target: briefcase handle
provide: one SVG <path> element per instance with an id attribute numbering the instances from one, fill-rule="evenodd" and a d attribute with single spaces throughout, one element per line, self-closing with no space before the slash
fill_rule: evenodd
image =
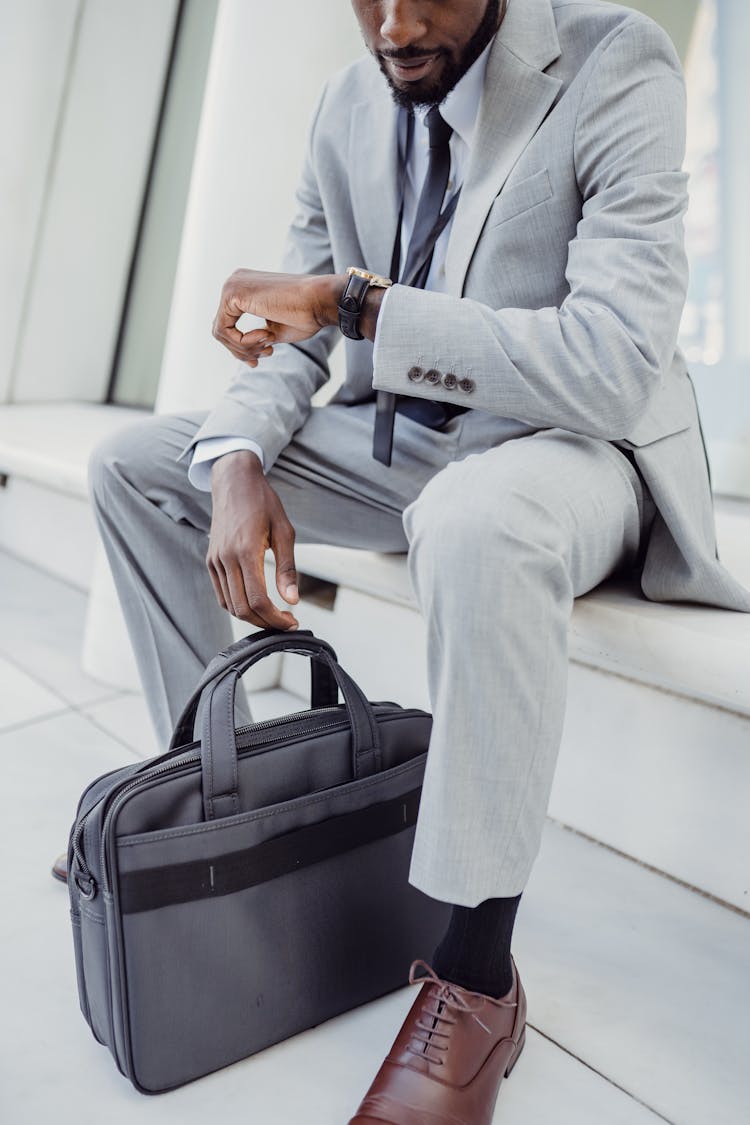
<path id="1" fill-rule="evenodd" d="M 246 656 L 280 651 L 276 642 L 281 637 L 305 638 L 311 649 L 316 649 L 316 656 L 310 653 L 311 665 L 311 708 L 317 708 L 336 704 L 338 700 L 338 686 L 328 664 L 319 659 L 317 654 L 324 651 L 337 662 L 336 652 L 329 643 L 317 637 L 309 630 L 297 630 L 290 632 L 277 629 L 265 629 L 248 635 L 233 643 L 211 660 L 187 702 L 175 725 L 169 749 L 177 749 L 194 740 L 197 735 L 195 728 L 198 706 L 205 688 L 222 673 L 238 664 Z"/>
<path id="2" fill-rule="evenodd" d="M 241 665 L 222 674 L 216 683 L 206 689 L 206 700 L 202 712 L 201 748 L 204 815 L 206 820 L 232 815 L 240 811 L 236 736 L 234 724 L 235 695 L 239 679 L 246 670 L 268 653 L 262 653 L 246 658 Z M 381 769 L 378 728 L 369 703 L 359 687 L 327 653 L 319 652 L 312 654 L 305 644 L 295 645 L 291 640 L 278 642 L 278 647 L 285 652 L 322 659 L 328 664 L 340 687 L 351 725 L 352 759 L 352 776 L 356 780 L 370 775 Z"/>
<path id="3" fill-rule="evenodd" d="M 185 708 L 175 728 L 171 749 L 189 741 L 197 709 L 201 707 L 201 745 L 204 815 L 207 820 L 232 815 L 239 811 L 237 752 L 234 718 L 235 697 L 238 680 L 250 667 L 272 652 L 296 653 L 324 665 L 342 694 L 352 729 L 352 774 L 355 779 L 375 774 L 381 767 L 378 726 L 370 705 L 361 689 L 340 666 L 330 645 L 306 631 L 267 631 L 262 634 L 254 634 L 233 645 L 211 663 Z M 185 730 L 190 731 L 187 739 L 181 738 Z"/>

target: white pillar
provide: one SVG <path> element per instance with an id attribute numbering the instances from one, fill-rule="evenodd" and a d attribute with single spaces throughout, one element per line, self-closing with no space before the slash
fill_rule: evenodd
<path id="1" fill-rule="evenodd" d="M 222 0 L 219 10 L 164 355 L 157 407 L 161 411 L 211 407 L 235 371 L 236 361 L 212 338 L 210 329 L 223 281 L 239 266 L 271 270 L 278 268 L 286 231 L 294 209 L 294 194 L 310 118 L 325 79 L 365 50 L 350 5 L 339 0 L 287 0 L 282 4 L 249 3 L 245 0 Z"/>

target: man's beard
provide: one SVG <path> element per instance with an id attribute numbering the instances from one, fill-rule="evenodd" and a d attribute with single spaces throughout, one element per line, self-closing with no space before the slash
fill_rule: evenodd
<path id="1" fill-rule="evenodd" d="M 414 89 L 397 87 L 394 83 L 381 54 L 376 54 L 376 59 L 389 86 L 394 100 L 398 106 L 411 110 L 420 105 L 440 105 L 480 55 L 492 38 L 499 26 L 501 7 L 505 8 L 504 0 L 488 0 L 487 9 L 476 30 L 457 59 L 448 58 L 441 75 L 431 82 L 428 78 L 421 82 L 414 82 Z M 419 57 L 422 53 L 417 46 L 389 52 L 387 57 L 396 60 L 406 60 Z"/>

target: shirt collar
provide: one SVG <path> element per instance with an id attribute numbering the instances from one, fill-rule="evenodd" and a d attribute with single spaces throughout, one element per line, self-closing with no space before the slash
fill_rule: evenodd
<path id="1" fill-rule="evenodd" d="M 470 149 L 473 140 L 485 78 L 488 58 L 494 37 L 440 105 L 440 115 Z M 429 107 L 419 107 L 415 112 L 422 124 Z"/>

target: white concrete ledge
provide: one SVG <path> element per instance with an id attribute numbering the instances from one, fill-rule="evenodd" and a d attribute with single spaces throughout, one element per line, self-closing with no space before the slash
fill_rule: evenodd
<path id="1" fill-rule="evenodd" d="M 109 434 L 150 413 L 123 407 L 85 403 L 53 403 L 49 404 L 17 404 L 0 406 L 0 472 L 10 475 L 85 499 L 87 495 L 87 467 L 90 454 L 94 447 Z"/>
<path id="2" fill-rule="evenodd" d="M 647 601 L 634 589 L 623 585 L 606 584 L 576 602 L 570 631 L 570 656 L 576 661 L 745 715 L 750 715 L 750 615 L 695 605 L 671 603 L 660 604 Z"/>

